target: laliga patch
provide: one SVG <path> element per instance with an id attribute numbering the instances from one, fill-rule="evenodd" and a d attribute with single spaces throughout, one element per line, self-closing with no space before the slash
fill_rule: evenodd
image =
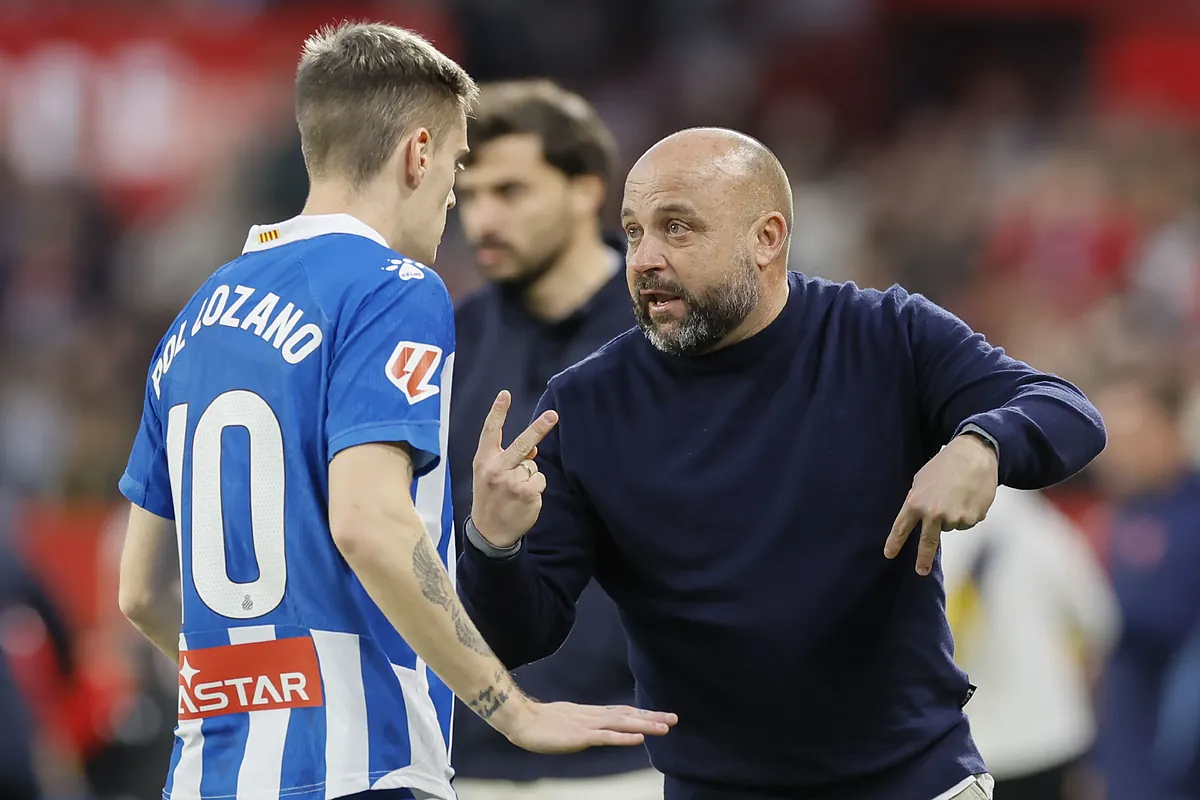
<path id="1" fill-rule="evenodd" d="M 387 363 L 386 374 L 388 378 L 406 397 L 410 405 L 415 404 L 438 394 L 440 390 L 438 386 L 430 383 L 442 358 L 442 349 L 433 345 L 402 340 L 396 347 Z"/>

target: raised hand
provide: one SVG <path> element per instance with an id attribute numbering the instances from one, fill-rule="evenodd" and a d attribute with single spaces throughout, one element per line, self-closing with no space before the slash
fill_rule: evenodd
<path id="1" fill-rule="evenodd" d="M 918 472 L 885 544 L 884 555 L 890 559 L 897 556 L 917 524 L 922 526 L 916 561 L 916 573 L 927 576 L 932 569 L 943 531 L 969 529 L 984 519 L 995 498 L 998 486 L 998 463 L 995 451 L 978 437 L 969 434 L 957 436 Z"/>
<path id="2" fill-rule="evenodd" d="M 541 496 L 547 482 L 533 461 L 538 443 L 554 428 L 558 420 L 556 412 L 548 411 L 541 415 L 506 448 L 502 448 L 503 428 L 511 402 L 509 392 L 501 391 L 485 419 L 473 465 L 473 498 L 471 520 L 486 540 L 496 547 L 511 547 L 534 525 L 541 508 Z"/>

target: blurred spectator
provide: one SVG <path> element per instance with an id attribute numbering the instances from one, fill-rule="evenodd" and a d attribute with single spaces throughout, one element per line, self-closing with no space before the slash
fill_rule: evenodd
<path id="1" fill-rule="evenodd" d="M 1200 324 L 1200 209 L 1196 206 L 1200 187 L 1196 154 L 1189 147 L 1189 139 L 1173 129 L 1146 131 L 1136 150 L 1124 157 L 1120 172 L 1131 215 L 1141 235 L 1137 246 L 1131 254 L 1129 269 L 1131 303 L 1145 321 L 1160 331 L 1174 331 L 1184 326 Z"/>
<path id="2" fill-rule="evenodd" d="M 39 745 L 49 744 L 21 693 L 31 688 L 28 684 L 20 685 L 5 650 L 23 652 L 37 649 L 32 644 L 44 635 L 50 642 L 58 671 L 63 679 L 74 675 L 75 659 L 71 634 L 58 607 L 40 581 L 23 565 L 21 557 L 8 544 L 5 534 L 0 536 L 0 796 L 6 800 L 23 800 L 40 797 L 38 774 L 38 757 L 48 756 L 49 751 L 39 753 Z M 60 775 L 47 775 L 52 782 Z"/>
<path id="3" fill-rule="evenodd" d="M 1195 800 L 1200 797 L 1200 579 L 1200 478 L 1189 457 L 1181 429 L 1183 394 L 1179 371 L 1171 365 L 1157 369 L 1143 362 L 1140 366 L 1113 372 L 1092 395 L 1108 426 L 1109 445 L 1096 464 L 1101 480 L 1117 501 L 1108 550 L 1113 582 L 1124 622 L 1122 634 L 1105 672 L 1102 695 L 1099 761 L 1107 780 L 1107 800 Z"/>
<path id="4" fill-rule="evenodd" d="M 102 800 L 154 799 L 160 796 L 173 749 L 178 699 L 178 673 L 176 667 L 139 633 L 120 612 L 114 599 L 118 593 L 120 559 L 129 513 L 128 505 L 123 504 L 108 519 L 103 529 L 97 569 L 98 604 L 102 610 L 100 624 L 94 635 L 98 646 L 107 649 L 133 681 L 128 688 L 130 696 L 122 698 L 107 741 L 87 760 L 86 773 L 96 796 Z M 171 562 L 179 556 L 169 547 L 160 568 L 164 571 L 174 571 L 179 568 Z"/>
<path id="5" fill-rule="evenodd" d="M 947 599 L 947 614 L 955 639 L 955 660 L 979 688 L 966 707 L 972 733 L 996 781 L 996 796 L 1024 800 L 1062 800 L 1068 796 L 1068 777 L 1091 747 L 1096 733 L 1090 683 L 1115 640 L 1118 624 L 1116 602 L 1104 574 L 1083 536 L 1042 494 L 1001 488 L 985 521 L 968 532 L 945 534 L 941 547 Z"/>

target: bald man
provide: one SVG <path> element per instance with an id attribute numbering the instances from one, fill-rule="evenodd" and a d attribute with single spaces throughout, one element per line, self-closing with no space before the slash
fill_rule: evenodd
<path id="1" fill-rule="evenodd" d="M 757 141 L 733 131 L 701 129 L 671 135 L 642 156 L 627 177 L 622 215 L 627 241 L 627 280 L 639 326 L 550 381 L 529 434 L 513 445 L 524 461 L 499 448 L 508 398 L 502 392 L 484 426 L 474 464 L 473 508 L 458 572 L 461 590 L 483 634 L 509 668 L 545 657 L 558 647 L 572 626 L 575 600 L 593 575 L 614 600 L 625 622 L 640 705 L 678 712 L 678 727 L 646 745 L 672 800 L 942 800 L 991 797 L 993 783 L 972 740 L 963 708 L 973 689 L 953 661 L 937 550 L 942 531 L 969 528 L 985 516 L 1000 483 L 1031 490 L 1061 481 L 1085 466 L 1105 445 L 1098 413 L 1074 386 L 1007 357 L 949 313 L 896 286 L 882 293 L 787 271 L 792 212 L 788 181 L 776 158 Z"/>

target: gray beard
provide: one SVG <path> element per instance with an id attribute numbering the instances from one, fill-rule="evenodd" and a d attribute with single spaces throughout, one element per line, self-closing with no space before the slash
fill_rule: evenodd
<path id="1" fill-rule="evenodd" d="M 640 328 L 654 347 L 667 354 L 677 356 L 695 356 L 711 351 L 717 344 L 742 323 L 758 304 L 761 294 L 761 287 L 755 276 L 753 263 L 745 257 L 725 285 L 709 288 L 700 295 L 694 295 L 679 285 L 648 279 L 636 281 L 633 305 L 634 314 Z M 676 294 L 686 307 L 685 316 L 680 320 L 672 322 L 669 330 L 664 330 L 651 319 L 648 300 L 640 295 L 641 289 L 658 289 Z"/>

